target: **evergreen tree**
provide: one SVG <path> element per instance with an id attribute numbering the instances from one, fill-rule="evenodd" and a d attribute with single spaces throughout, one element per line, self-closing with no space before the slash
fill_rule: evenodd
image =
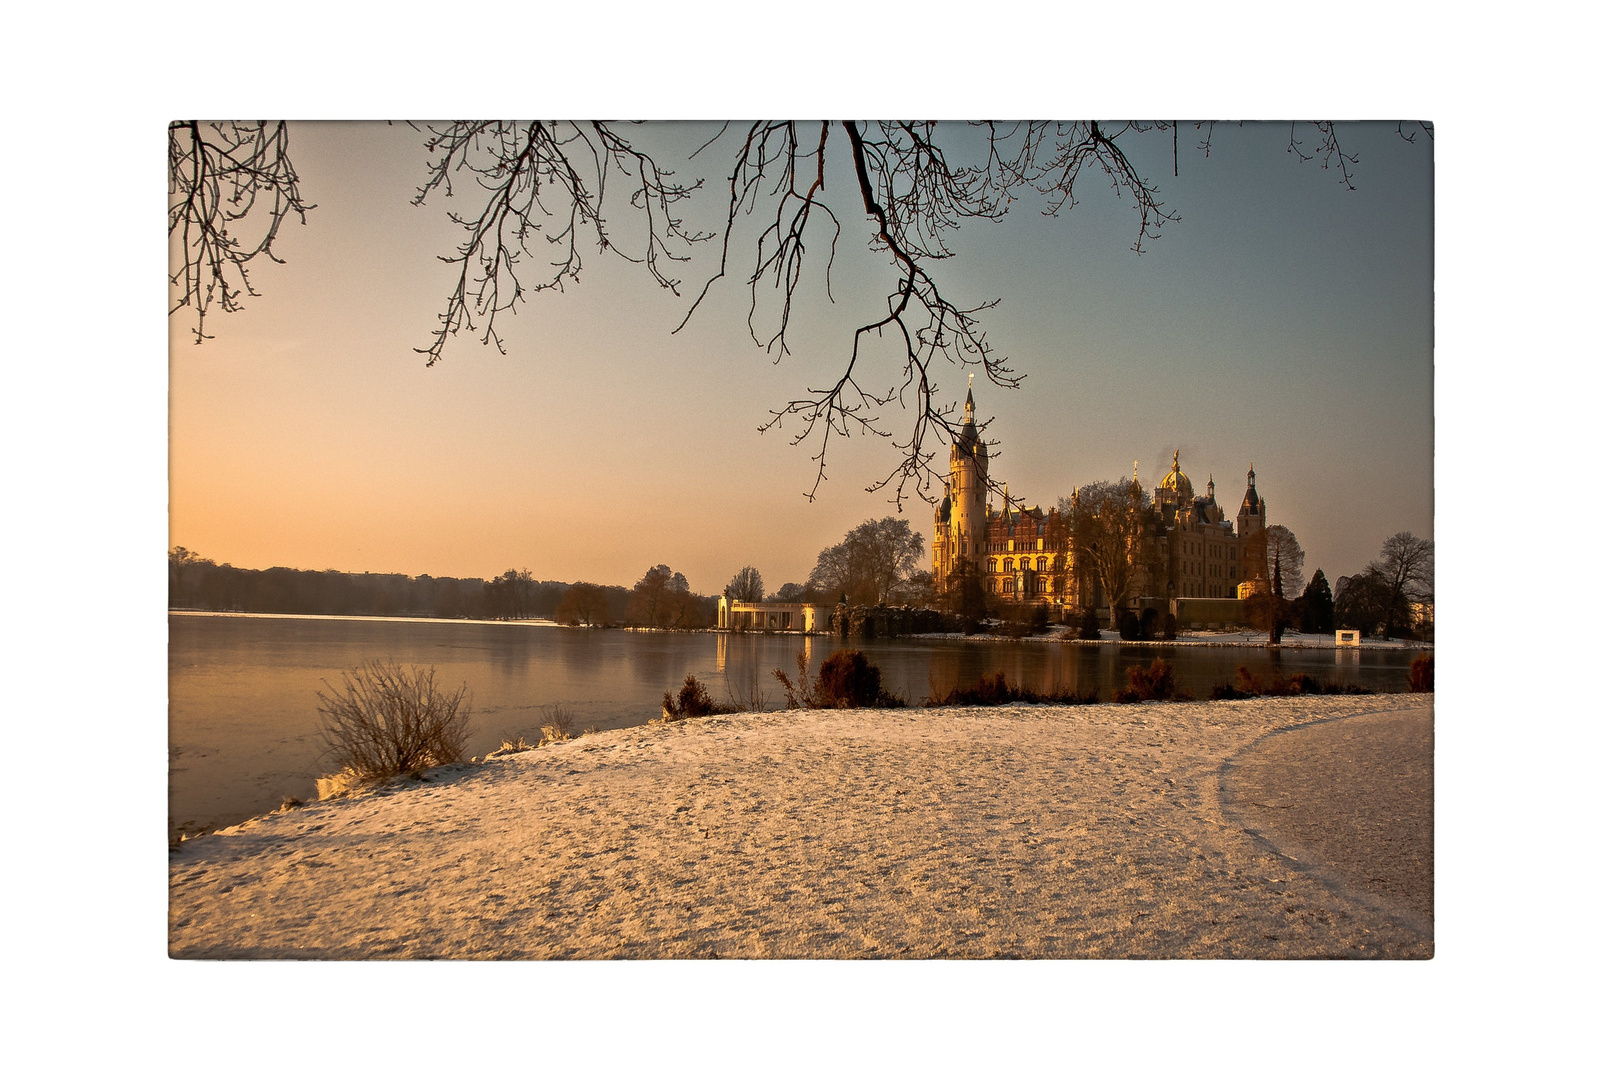
<path id="1" fill-rule="evenodd" d="M 1299 600 L 1302 633 L 1322 633 L 1334 630 L 1334 601 L 1330 585 L 1322 570 L 1318 567 Z"/>

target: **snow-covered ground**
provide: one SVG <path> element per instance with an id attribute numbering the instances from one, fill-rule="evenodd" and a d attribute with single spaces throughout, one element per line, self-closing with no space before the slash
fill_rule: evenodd
<path id="1" fill-rule="evenodd" d="M 1383 887 L 1371 819 L 1427 819 L 1433 698 L 1425 694 L 1130 705 L 744 714 L 680 724 L 604 732 L 475 765 L 439 770 L 425 781 L 267 816 L 183 844 L 170 855 L 170 952 L 177 957 L 526 957 L 1423 957 L 1433 954 L 1427 851 L 1400 852 L 1405 888 Z M 1367 791 L 1307 766 L 1330 746 L 1366 769 Z"/>

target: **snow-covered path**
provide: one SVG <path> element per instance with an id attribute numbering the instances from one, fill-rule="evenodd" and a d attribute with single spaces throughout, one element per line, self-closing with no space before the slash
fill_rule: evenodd
<path id="1" fill-rule="evenodd" d="M 509 958 L 714 957 L 1428 957 L 1434 948 L 1428 919 L 1401 894 L 1317 863 L 1323 843 L 1297 853 L 1247 813 L 1237 757 L 1264 737 L 1299 724 L 1338 720 L 1305 733 L 1314 740 L 1351 729 L 1364 748 L 1381 732 L 1433 724 L 1431 695 L 1383 695 L 1120 706 L 766 713 L 604 733 L 454 771 L 392 791 L 274 814 L 184 844 L 170 856 L 170 951 L 176 957 L 442 957 Z M 1376 773 L 1399 791 L 1358 791 L 1354 807 L 1333 774 L 1307 777 L 1304 755 L 1284 778 L 1291 805 L 1318 791 L 1328 813 L 1357 817 L 1389 798 L 1398 816 L 1426 807 L 1427 760 Z M 1423 742 L 1401 740 L 1390 752 L 1419 757 Z"/>

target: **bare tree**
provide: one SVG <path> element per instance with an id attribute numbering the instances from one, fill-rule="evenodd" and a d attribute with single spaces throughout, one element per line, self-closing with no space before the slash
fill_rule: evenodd
<path id="1" fill-rule="evenodd" d="M 1409 629 L 1413 622 L 1412 606 L 1432 603 L 1434 591 L 1434 545 L 1432 541 L 1419 538 L 1405 530 L 1386 539 L 1381 548 L 1380 558 L 1371 564 L 1365 572 L 1378 576 L 1384 582 L 1385 602 L 1384 621 L 1386 632 Z"/>
<path id="2" fill-rule="evenodd" d="M 1177 217 L 1128 155 L 1139 139 L 1170 137 L 1176 173 L 1179 122 L 986 122 L 944 126 L 933 121 L 757 121 L 733 142 L 723 228 L 704 230 L 685 225 L 679 208 L 702 184 L 682 182 L 645 150 L 630 124 L 544 121 L 459 121 L 424 127 L 431 165 L 414 201 L 453 194 L 453 180 L 469 178 L 468 212 L 449 211 L 467 235 L 452 256 L 441 257 L 456 272 L 435 333 L 423 352 L 428 366 L 440 360 L 450 337 L 480 328 L 482 341 L 500 347 L 497 322 L 529 293 L 556 290 L 579 275 L 585 246 L 643 265 L 657 286 L 680 293 L 674 270 L 696 244 L 721 236 L 719 261 L 674 332 L 683 328 L 715 284 L 727 276 L 733 252 L 746 248 L 752 336 L 759 346 L 784 358 L 797 288 L 810 265 L 809 236 L 827 236 L 821 268 L 827 293 L 842 227 L 825 194 L 834 183 L 857 193 L 869 250 L 894 272 L 881 316 L 851 329 L 845 361 L 771 414 L 760 430 L 790 427 L 794 443 L 814 446 L 813 498 L 826 476 L 830 438 L 856 432 L 892 440 L 897 464 L 868 490 L 892 486 L 897 507 L 911 490 L 928 499 L 933 481 L 946 482 L 932 458 L 959 435 L 956 405 L 936 396 L 947 369 L 977 367 L 997 386 L 1016 387 L 1021 378 L 991 346 L 979 320 L 998 300 L 956 301 L 935 276 L 967 220 L 1000 220 L 1018 198 L 1037 196 L 1053 217 L 1077 204 L 1082 176 L 1098 175 L 1137 215 L 1136 252 Z M 212 301 L 235 311 L 251 259 L 266 255 L 285 217 L 307 212 L 290 162 L 285 124 L 182 124 L 170 128 L 170 231 L 180 252 L 175 307 L 194 306 L 201 341 L 202 317 Z M 1308 139 L 1292 124 L 1288 153 L 1339 171 L 1347 188 L 1356 158 L 1342 147 L 1336 124 L 1317 121 Z M 228 229 L 248 215 L 261 196 L 270 199 L 260 240 L 245 244 Z M 621 206 L 635 223 L 635 240 L 625 245 L 614 240 L 606 221 Z M 881 338 L 901 345 L 896 368 L 881 372 L 869 345 Z M 774 293 L 778 317 L 759 327 L 758 306 L 764 292 Z M 1215 124 L 1196 122 L 1197 149 L 1208 157 Z M 1401 125 L 1402 138 L 1433 137 L 1427 125 Z M 727 124 L 691 155 L 695 157 L 727 138 Z"/>
<path id="3" fill-rule="evenodd" d="M 1381 549 L 1380 558 L 1375 565 L 1390 584 L 1395 594 L 1415 603 L 1430 602 L 1434 597 L 1434 542 L 1416 537 L 1405 530 L 1386 539 Z"/>
<path id="4" fill-rule="evenodd" d="M 664 563 L 651 567 L 633 588 L 627 615 L 628 620 L 631 624 L 650 626 L 688 626 L 699 612 L 698 599 L 691 594 L 687 580 L 681 572 L 674 572 Z"/>
<path id="5" fill-rule="evenodd" d="M 842 542 L 822 550 L 807 586 L 832 600 L 844 593 L 852 603 L 885 603 L 912 572 L 917 561 L 924 551 L 924 541 L 903 518 L 889 517 L 877 521 L 871 519 L 850 530 Z"/>
<path id="6" fill-rule="evenodd" d="M 728 587 L 731 599 L 743 602 L 760 602 L 766 593 L 763 580 L 758 570 L 754 566 L 746 565 L 731 580 Z"/>
<path id="7" fill-rule="evenodd" d="M 1070 531 L 1074 539 L 1079 574 L 1083 570 L 1095 577 L 1109 605 L 1112 629 L 1120 627 L 1120 613 L 1135 582 L 1146 576 L 1152 565 L 1154 552 L 1152 511 L 1148 497 L 1135 482 L 1124 479 L 1113 482 L 1099 481 L 1082 487 L 1076 494 Z"/>
<path id="8" fill-rule="evenodd" d="M 1303 589 L 1302 573 L 1305 555 L 1292 531 L 1281 525 L 1274 525 L 1266 528 L 1261 539 L 1264 544 L 1263 565 L 1267 587 L 1279 598 L 1287 598 L 1298 595 Z"/>
<path id="9" fill-rule="evenodd" d="M 567 588 L 558 604 L 555 617 L 557 622 L 594 626 L 603 625 L 607 620 L 607 606 L 603 589 L 597 585 L 586 583 L 576 583 Z"/>

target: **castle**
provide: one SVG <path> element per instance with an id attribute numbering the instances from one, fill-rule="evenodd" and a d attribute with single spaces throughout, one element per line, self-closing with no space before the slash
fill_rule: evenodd
<path id="1" fill-rule="evenodd" d="M 1059 517 L 1036 506 L 1015 505 L 1005 488 L 1002 510 L 992 509 L 988 481 L 989 454 L 976 429 L 972 387 L 965 400 L 962 428 L 950 451 L 949 488 L 936 509 L 931 566 L 938 587 L 943 587 L 965 564 L 978 575 L 989 598 L 1008 603 L 1045 603 L 1056 609 L 1091 607 L 1102 610 L 1111 602 L 1092 573 L 1082 571 L 1067 527 Z M 1136 605 L 1142 596 L 1169 601 L 1174 612 L 1180 598 L 1240 599 L 1264 579 L 1266 504 L 1256 490 L 1253 463 L 1235 520 L 1228 520 L 1216 499 L 1213 477 L 1200 497 L 1174 455 L 1172 469 L 1153 491 L 1155 525 L 1147 542 L 1154 544 L 1153 558 L 1136 560 L 1144 571 L 1136 576 L 1122 605 Z M 1142 496 L 1134 462 L 1133 494 Z"/>

